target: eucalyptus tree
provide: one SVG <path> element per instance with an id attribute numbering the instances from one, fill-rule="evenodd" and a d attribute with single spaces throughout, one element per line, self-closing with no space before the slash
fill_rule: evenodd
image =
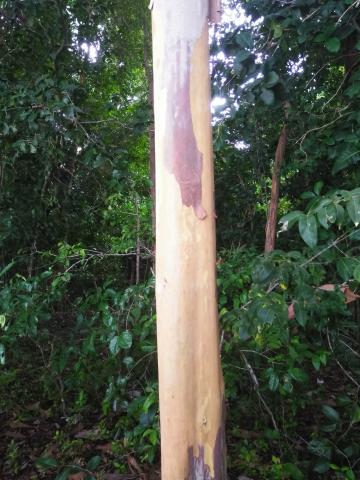
<path id="1" fill-rule="evenodd" d="M 210 104 L 208 33 L 209 2 L 205 0 L 168 2 L 164 0 L 156 0 L 153 6 L 153 39 L 155 87 L 156 191 L 156 293 L 161 439 L 162 479 L 176 480 L 225 479 L 224 389 L 220 364 L 215 271 L 215 223 Z M 215 17 L 218 8 L 213 1 Z"/>

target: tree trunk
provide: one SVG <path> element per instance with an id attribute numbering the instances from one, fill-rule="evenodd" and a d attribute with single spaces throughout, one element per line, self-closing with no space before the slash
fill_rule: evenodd
<path id="1" fill-rule="evenodd" d="M 162 480 L 225 480 L 224 397 L 220 360 L 215 271 L 215 227 L 209 68 L 208 39 L 208 0 L 155 0 L 153 14 L 154 84 L 156 159 L 156 283 L 158 352 L 162 467 Z"/>
<path id="2" fill-rule="evenodd" d="M 144 20 L 144 65 L 148 89 L 148 102 L 152 112 L 154 111 L 153 71 L 151 61 L 151 33 L 148 27 L 148 20 L 146 17 Z M 155 175 L 155 141 L 154 122 L 151 120 L 149 127 L 149 169 L 151 185 L 150 190 L 152 205 L 152 220 L 153 234 L 155 237 L 156 223 L 156 206 L 155 183 L 156 180 Z"/>
<path id="3" fill-rule="evenodd" d="M 279 199 L 280 179 L 281 167 L 284 159 L 287 140 L 287 127 L 286 122 L 281 131 L 276 151 L 272 177 L 272 183 L 271 198 L 268 210 L 268 214 L 266 228 L 265 251 L 267 253 L 271 252 L 275 249 L 276 241 L 276 237 L 277 215 Z M 287 120 L 289 104 L 285 102 L 284 110 L 285 108 L 285 123 Z"/>

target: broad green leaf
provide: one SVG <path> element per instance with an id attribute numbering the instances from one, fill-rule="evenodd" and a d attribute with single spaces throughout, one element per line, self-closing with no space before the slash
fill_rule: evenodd
<path id="1" fill-rule="evenodd" d="M 117 354 L 120 350 L 120 348 L 118 342 L 118 336 L 116 336 L 112 338 L 109 345 L 110 352 L 114 355 L 118 355 Z"/>
<path id="2" fill-rule="evenodd" d="M 308 199 L 312 199 L 316 197 L 317 196 L 313 193 L 315 192 L 308 191 L 303 192 L 300 196 L 301 198 L 305 200 Z"/>
<path id="3" fill-rule="evenodd" d="M 0 365 L 5 365 L 5 346 L 2 344 L 0 344 Z"/>
<path id="4" fill-rule="evenodd" d="M 63 470 L 56 476 L 55 480 L 68 480 L 69 476 L 74 472 L 74 469 L 70 467 L 68 467 Z"/>
<path id="5" fill-rule="evenodd" d="M 333 408 L 327 405 L 323 405 L 322 408 L 322 410 L 325 416 L 333 423 L 338 423 L 340 420 L 340 416 L 338 412 Z"/>
<path id="6" fill-rule="evenodd" d="M 324 185 L 324 182 L 323 181 L 319 181 L 315 183 L 314 187 L 314 191 L 316 195 L 320 195 L 322 189 Z"/>
<path id="7" fill-rule="evenodd" d="M 291 367 L 293 368 L 289 368 L 288 372 L 291 378 L 292 378 L 296 381 L 303 382 L 307 380 L 307 375 L 304 371 L 299 368 L 295 367 Z"/>
<path id="8" fill-rule="evenodd" d="M 282 24 L 273 24 L 274 38 L 275 39 L 276 39 L 280 38 L 283 34 L 283 29 L 281 25 Z"/>
<path id="9" fill-rule="evenodd" d="M 283 471 L 287 476 L 293 480 L 302 480 L 304 479 L 304 475 L 303 474 L 295 464 L 291 463 L 288 463 L 283 465 Z"/>
<path id="10" fill-rule="evenodd" d="M 280 79 L 278 74 L 274 71 L 270 71 L 266 76 L 265 87 L 269 89 L 273 87 L 278 83 Z"/>
<path id="11" fill-rule="evenodd" d="M 132 335 L 130 331 L 125 331 L 118 335 L 113 337 L 110 342 L 109 347 L 110 350 L 113 355 L 117 355 L 121 349 L 127 349 L 131 347 L 132 345 Z"/>
<path id="12" fill-rule="evenodd" d="M 319 222 L 324 228 L 328 229 L 329 227 L 329 223 L 333 225 L 336 221 L 337 217 L 337 210 L 334 204 L 329 204 L 317 212 L 317 217 Z"/>
<path id="13" fill-rule="evenodd" d="M 260 323 L 265 324 L 271 324 L 274 322 L 275 316 L 276 316 L 274 311 L 272 310 L 270 305 L 265 305 L 259 307 L 256 312 L 257 319 L 258 319 Z"/>
<path id="14" fill-rule="evenodd" d="M 316 472 L 320 474 L 322 474 L 328 472 L 330 468 L 330 464 L 326 459 L 322 459 L 317 461 L 313 469 Z"/>
<path id="15" fill-rule="evenodd" d="M 303 327 L 305 327 L 307 322 L 307 316 L 306 311 L 302 303 L 296 301 L 294 302 L 295 318 L 296 322 Z"/>
<path id="16" fill-rule="evenodd" d="M 305 215 L 300 211 L 292 211 L 287 214 L 280 219 L 279 221 L 282 225 L 282 231 L 286 231 L 290 229 L 300 218 L 300 217 Z"/>
<path id="17" fill-rule="evenodd" d="M 271 90 L 267 89 L 263 89 L 261 94 L 260 97 L 263 102 L 267 105 L 271 105 L 274 103 L 275 97 L 274 92 Z"/>
<path id="18" fill-rule="evenodd" d="M 272 264 L 269 262 L 261 262 L 256 265 L 252 273 L 252 278 L 254 283 L 262 284 L 265 283 L 270 280 L 271 277 L 274 272 L 274 268 Z"/>
<path id="19" fill-rule="evenodd" d="M 0 272 L 0 278 L 4 275 L 14 266 L 15 262 L 16 261 L 13 261 L 11 262 L 3 268 Z"/>
<path id="20" fill-rule="evenodd" d="M 269 380 L 268 384 L 271 391 L 275 391 L 278 389 L 279 385 L 279 378 L 275 371 L 274 372 L 271 368 L 269 371 L 270 373 Z"/>
<path id="21" fill-rule="evenodd" d="M 314 215 L 307 215 L 300 218 L 299 223 L 299 231 L 300 235 L 304 241 L 309 247 L 314 248 L 317 243 L 317 224 L 316 219 Z"/>
<path id="22" fill-rule="evenodd" d="M 331 37 L 333 38 L 329 38 L 325 43 L 325 46 L 327 50 L 333 53 L 335 53 L 339 52 L 341 45 L 341 41 L 336 37 Z"/>
<path id="23" fill-rule="evenodd" d="M 360 405 L 358 404 L 357 404 L 354 409 L 352 413 L 352 417 L 351 419 L 352 423 L 356 423 L 360 422 Z"/>
<path id="24" fill-rule="evenodd" d="M 343 281 L 347 281 L 352 278 L 354 271 L 354 269 L 357 265 L 356 259 L 343 257 L 339 259 L 338 259 L 336 263 L 336 267 L 337 271 L 341 277 Z"/>
<path id="25" fill-rule="evenodd" d="M 129 330 L 123 331 L 119 337 L 119 344 L 121 348 L 126 349 L 130 348 L 132 345 L 133 340 L 132 333 Z"/>
<path id="26" fill-rule="evenodd" d="M 319 357 L 317 355 L 313 355 L 315 356 L 312 356 L 312 363 L 315 369 L 315 370 L 319 371 L 321 366 L 321 362 Z"/>
<path id="27" fill-rule="evenodd" d="M 236 40 L 237 44 L 244 48 L 252 48 L 253 46 L 253 36 L 251 32 L 243 30 L 238 32 L 236 36 Z"/>
<path id="28" fill-rule="evenodd" d="M 241 63 L 247 59 L 251 56 L 251 52 L 250 52 L 247 50 L 239 50 L 237 54 L 236 55 L 236 61 L 241 64 Z"/>
<path id="29" fill-rule="evenodd" d="M 346 168 L 350 166 L 351 165 L 358 163 L 360 159 L 360 155 L 357 154 L 358 152 L 353 153 L 349 154 L 348 152 L 344 152 L 343 154 L 338 156 L 336 159 L 334 164 L 332 168 L 332 173 L 333 175 Z"/>
<path id="30" fill-rule="evenodd" d="M 345 480 L 356 480 L 355 473 L 354 474 L 353 470 L 347 470 L 345 473 Z"/>
<path id="31" fill-rule="evenodd" d="M 347 211 L 352 221 L 353 221 L 356 227 L 360 224 L 360 195 L 355 194 L 352 197 L 347 203 L 346 206 Z"/>
<path id="32" fill-rule="evenodd" d="M 354 279 L 358 282 L 360 282 L 360 264 L 358 264 L 355 268 L 353 273 Z"/>
<path id="33" fill-rule="evenodd" d="M 158 434 L 156 430 L 152 429 L 148 429 L 143 433 L 143 437 L 146 438 L 148 438 L 151 444 L 155 446 L 158 442 Z"/>
<path id="34" fill-rule="evenodd" d="M 338 225 L 340 225 L 341 226 L 344 220 L 345 216 L 345 210 L 342 205 L 336 204 L 336 216 Z"/>
<path id="35" fill-rule="evenodd" d="M 91 471 L 93 471 L 97 469 L 101 463 L 101 457 L 97 455 L 95 456 L 94 456 L 88 461 L 87 465 L 87 469 Z"/>
<path id="36" fill-rule="evenodd" d="M 309 451 L 313 454 L 319 457 L 326 458 L 324 459 L 330 460 L 331 458 L 332 450 L 330 446 L 322 440 L 320 440 L 314 439 L 309 442 L 308 447 Z"/>
<path id="37" fill-rule="evenodd" d="M 56 459 L 52 457 L 40 457 L 35 461 L 35 465 L 42 468 L 43 469 L 47 470 L 48 469 L 54 469 L 58 467 L 58 463 Z"/>
<path id="38" fill-rule="evenodd" d="M 326 207 L 317 212 L 317 217 L 320 224 L 323 228 L 327 229 L 329 228 L 328 219 L 326 212 Z"/>

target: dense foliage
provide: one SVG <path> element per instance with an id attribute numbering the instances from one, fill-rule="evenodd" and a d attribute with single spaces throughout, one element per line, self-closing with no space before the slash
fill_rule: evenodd
<path id="1" fill-rule="evenodd" d="M 153 270 L 152 204 L 149 159 L 151 152 L 151 60 L 150 23 L 146 0 L 14 0 L 0 0 L 0 259 L 0 477 L 6 479 L 55 478 L 119 478 L 124 473 L 157 475 L 159 450 Z M 360 476 L 360 352 L 358 292 L 360 280 L 360 169 L 360 14 L 357 0 L 226 1 L 224 24 L 214 28 L 211 48 L 214 101 L 214 139 L 218 228 L 218 279 L 222 353 L 228 411 L 227 430 L 230 479 L 242 475 L 255 480 L 341 479 L 354 480 Z M 281 171 L 277 250 L 263 255 L 264 235 L 275 152 L 284 123 L 288 129 L 285 159 Z"/>

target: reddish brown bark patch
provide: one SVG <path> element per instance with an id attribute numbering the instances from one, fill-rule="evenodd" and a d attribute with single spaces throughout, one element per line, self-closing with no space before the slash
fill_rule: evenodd
<path id="1" fill-rule="evenodd" d="M 189 466 L 190 472 L 187 480 L 214 480 L 210 475 L 210 470 L 209 466 L 205 464 L 204 453 L 204 447 L 199 447 L 199 456 L 195 458 L 193 448 L 192 446 L 189 450 Z"/>
<path id="2" fill-rule="evenodd" d="M 185 72 L 179 67 L 180 63 L 179 60 L 172 74 L 174 81 L 172 85 L 169 85 L 169 95 L 168 100 L 170 121 L 172 125 L 169 144 L 170 148 L 167 154 L 167 160 L 170 171 L 174 174 L 180 188 L 183 206 L 193 207 L 194 211 L 198 218 L 202 220 L 206 218 L 207 214 L 201 204 L 202 196 L 202 183 L 201 179 L 202 173 L 203 156 L 199 150 L 197 145 L 192 118 L 190 94 L 190 54 L 191 50 L 188 46 L 186 50 L 186 63 L 183 58 L 181 63 L 187 67 Z M 179 52 L 178 57 L 184 54 L 178 46 Z"/>
<path id="3" fill-rule="evenodd" d="M 210 467 L 205 463 L 204 452 L 204 447 L 199 446 L 199 457 L 194 456 L 194 451 L 193 447 L 189 448 L 188 454 L 189 456 L 189 477 L 185 480 L 226 480 L 226 455 L 225 432 L 224 421 L 217 434 L 213 455 L 214 463 L 214 477 L 211 477 L 210 472 Z"/>
<path id="4" fill-rule="evenodd" d="M 214 451 L 214 480 L 224 480 L 227 478 L 226 467 L 226 449 L 225 426 L 225 408 L 223 403 L 222 423 L 217 434 Z"/>

